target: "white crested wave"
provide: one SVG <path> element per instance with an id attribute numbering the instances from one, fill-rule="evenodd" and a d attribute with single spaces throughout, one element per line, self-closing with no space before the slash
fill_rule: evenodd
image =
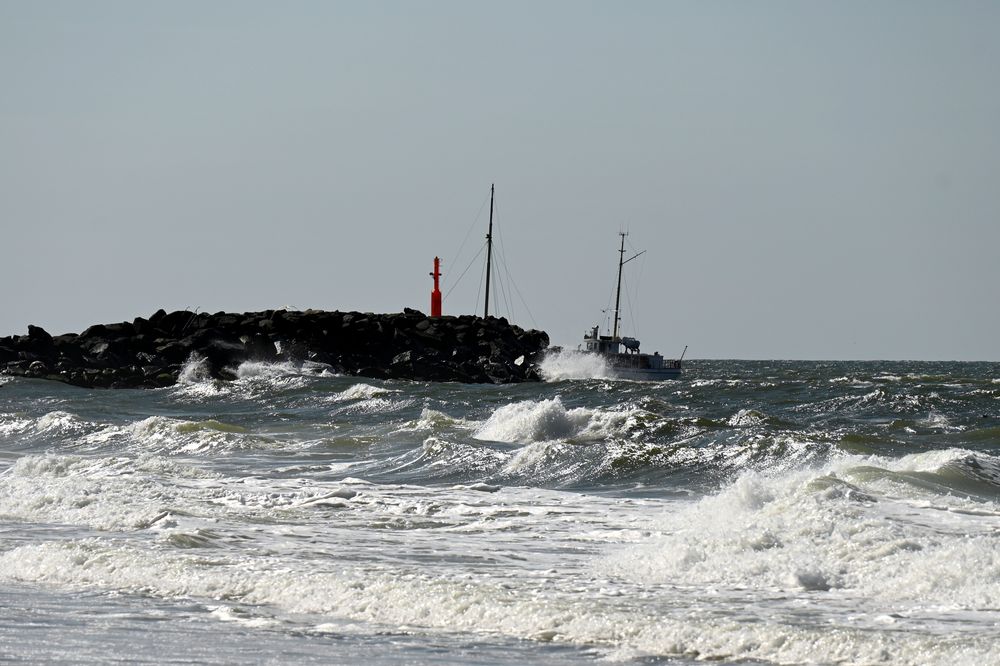
<path id="1" fill-rule="evenodd" d="M 0 437 L 22 437 L 28 439 L 40 439 L 47 442 L 56 439 L 61 440 L 61 445 L 73 446 L 83 438 L 103 428 L 102 424 L 88 422 L 72 412 L 56 410 L 34 418 L 26 418 L 20 415 L 8 414 L 0 414 Z"/>
<path id="2" fill-rule="evenodd" d="M 49 433 L 54 432 L 61 434 L 76 432 L 83 430 L 85 426 L 76 415 L 67 412 L 58 411 L 47 413 L 38 419 L 35 425 L 36 431 Z"/>
<path id="3" fill-rule="evenodd" d="M 475 446 L 461 442 L 455 442 L 433 436 L 425 439 L 421 448 L 421 453 L 429 460 L 432 467 L 443 467 L 449 469 L 460 469 L 464 471 L 479 471 L 487 473 L 498 467 L 508 460 L 510 454 L 479 446 Z"/>
<path id="4" fill-rule="evenodd" d="M 129 435 L 147 450 L 151 450 L 172 453 L 196 453 L 208 451 L 228 451 L 257 448 L 266 445 L 263 439 L 250 433 L 242 427 L 213 420 L 197 421 L 189 421 L 157 416 L 152 416 L 128 426 Z"/>
<path id="5" fill-rule="evenodd" d="M 421 411 L 419 418 L 414 421 L 409 422 L 395 431 L 398 432 L 417 432 L 434 431 L 441 428 L 465 425 L 469 423 L 465 419 L 457 418 L 451 416 L 443 412 L 425 407 Z"/>
<path id="6" fill-rule="evenodd" d="M 374 386 L 369 384 L 358 383 L 339 393 L 333 395 L 328 398 L 331 402 L 342 402 L 358 400 L 366 400 L 387 395 L 394 393 L 400 393 L 397 390 Z"/>
<path id="7" fill-rule="evenodd" d="M 635 410 L 619 411 L 585 408 L 566 409 L 559 397 L 538 401 L 528 400 L 505 405 L 497 409 L 474 433 L 475 439 L 512 443 L 540 442 L 554 440 L 597 440 L 623 434 L 634 419 Z"/>
<path id="8" fill-rule="evenodd" d="M 112 425 L 78 436 L 74 444 L 79 447 L 99 448 L 114 445 L 142 454 L 157 453 L 172 455 L 181 454 L 222 453 L 270 447 L 275 445 L 273 441 L 263 436 L 255 434 L 240 426 L 211 419 L 199 420 L 188 420 L 159 416 L 152 416 L 124 425 Z"/>
<path id="9" fill-rule="evenodd" d="M 382 414 L 400 410 L 413 403 L 411 398 L 401 399 L 392 399 L 401 391 L 364 383 L 357 383 L 342 391 L 325 397 L 323 401 L 335 405 L 334 413 L 341 417 L 354 414 Z M 419 425 L 412 429 L 420 429 Z M 403 430 L 409 429 L 404 426 Z"/>
<path id="10" fill-rule="evenodd" d="M 545 478 L 556 472 L 563 476 L 572 475 L 577 464 L 571 463 L 567 469 L 567 461 L 570 457 L 568 448 L 572 446 L 562 441 L 535 441 L 518 449 L 504 465 L 504 472 L 511 475 L 524 476 L 531 478 Z"/>

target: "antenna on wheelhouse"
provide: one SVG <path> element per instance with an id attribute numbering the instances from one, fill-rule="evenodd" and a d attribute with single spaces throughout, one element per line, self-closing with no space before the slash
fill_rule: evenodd
<path id="1" fill-rule="evenodd" d="M 618 335 L 620 318 L 620 299 L 622 270 L 624 264 L 629 262 L 643 254 L 645 250 L 639 252 L 628 259 L 624 259 L 624 247 L 625 237 L 629 234 L 626 232 L 618 232 L 621 237 L 620 255 L 616 293 L 616 299 L 614 313 L 614 321 L 612 339 L 615 342 L 619 339 Z"/>
<path id="2" fill-rule="evenodd" d="M 491 274 L 492 244 L 493 210 L 494 206 L 494 184 L 491 184 L 490 212 L 488 233 L 486 237 L 487 241 L 487 253 L 486 276 L 484 318 L 488 317 L 489 305 L 490 280 Z"/>

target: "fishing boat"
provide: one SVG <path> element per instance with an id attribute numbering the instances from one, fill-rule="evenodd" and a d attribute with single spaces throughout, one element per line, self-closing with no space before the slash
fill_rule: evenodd
<path id="1" fill-rule="evenodd" d="M 620 300 L 623 268 L 625 264 L 641 256 L 646 250 L 640 251 L 626 260 L 624 247 L 626 232 L 620 232 L 621 241 L 612 335 L 599 335 L 599 327 L 595 326 L 584 334 L 584 341 L 580 351 L 600 355 L 617 378 L 646 381 L 659 381 L 681 377 L 683 357 L 687 346 L 679 359 L 666 359 L 657 352 L 650 354 L 640 352 L 640 341 L 631 337 L 619 337 L 620 319 Z"/>

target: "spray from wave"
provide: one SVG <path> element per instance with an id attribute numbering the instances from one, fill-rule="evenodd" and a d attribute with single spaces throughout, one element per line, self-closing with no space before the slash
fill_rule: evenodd
<path id="1" fill-rule="evenodd" d="M 595 354 L 590 354 L 569 350 L 565 350 L 554 353 L 547 354 L 540 365 L 541 374 L 546 381 L 550 382 L 579 379 L 594 379 L 611 378 L 613 374 L 603 358 Z"/>
<path id="2" fill-rule="evenodd" d="M 235 372 L 239 380 L 258 378 L 269 379 L 278 379 L 288 377 L 311 376 L 318 376 L 327 377 L 336 376 L 330 365 L 308 361 L 297 363 L 289 361 L 274 363 L 254 361 L 245 361 L 239 365 Z"/>
<path id="3" fill-rule="evenodd" d="M 210 374 L 207 359 L 196 354 L 192 353 L 181 370 L 178 376 L 177 383 L 183 385 L 191 385 L 205 382 L 210 380 Z"/>

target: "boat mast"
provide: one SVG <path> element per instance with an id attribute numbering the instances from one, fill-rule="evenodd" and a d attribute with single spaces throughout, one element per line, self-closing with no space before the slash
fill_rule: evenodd
<path id="1" fill-rule="evenodd" d="M 619 314 L 622 271 L 624 263 L 624 243 L 627 232 L 618 232 L 621 237 L 620 258 L 618 272 L 616 295 L 616 300 L 614 314 L 613 335 L 611 340 L 618 340 L 618 330 L 620 318 Z"/>
<path id="2" fill-rule="evenodd" d="M 492 246 L 493 206 L 494 208 L 494 184 L 491 184 L 490 214 L 489 219 L 489 226 L 488 233 L 486 237 L 487 241 L 487 254 L 486 277 L 485 297 L 484 314 L 484 318 L 488 317 L 491 268 Z"/>
<path id="3" fill-rule="evenodd" d="M 622 271 L 623 265 L 642 255 L 646 250 L 640 251 L 626 260 L 624 258 L 624 242 L 628 232 L 619 232 L 621 239 L 620 256 L 616 294 L 616 300 L 614 314 L 614 326 L 612 340 L 618 341 L 618 334 L 620 318 L 620 298 Z"/>

